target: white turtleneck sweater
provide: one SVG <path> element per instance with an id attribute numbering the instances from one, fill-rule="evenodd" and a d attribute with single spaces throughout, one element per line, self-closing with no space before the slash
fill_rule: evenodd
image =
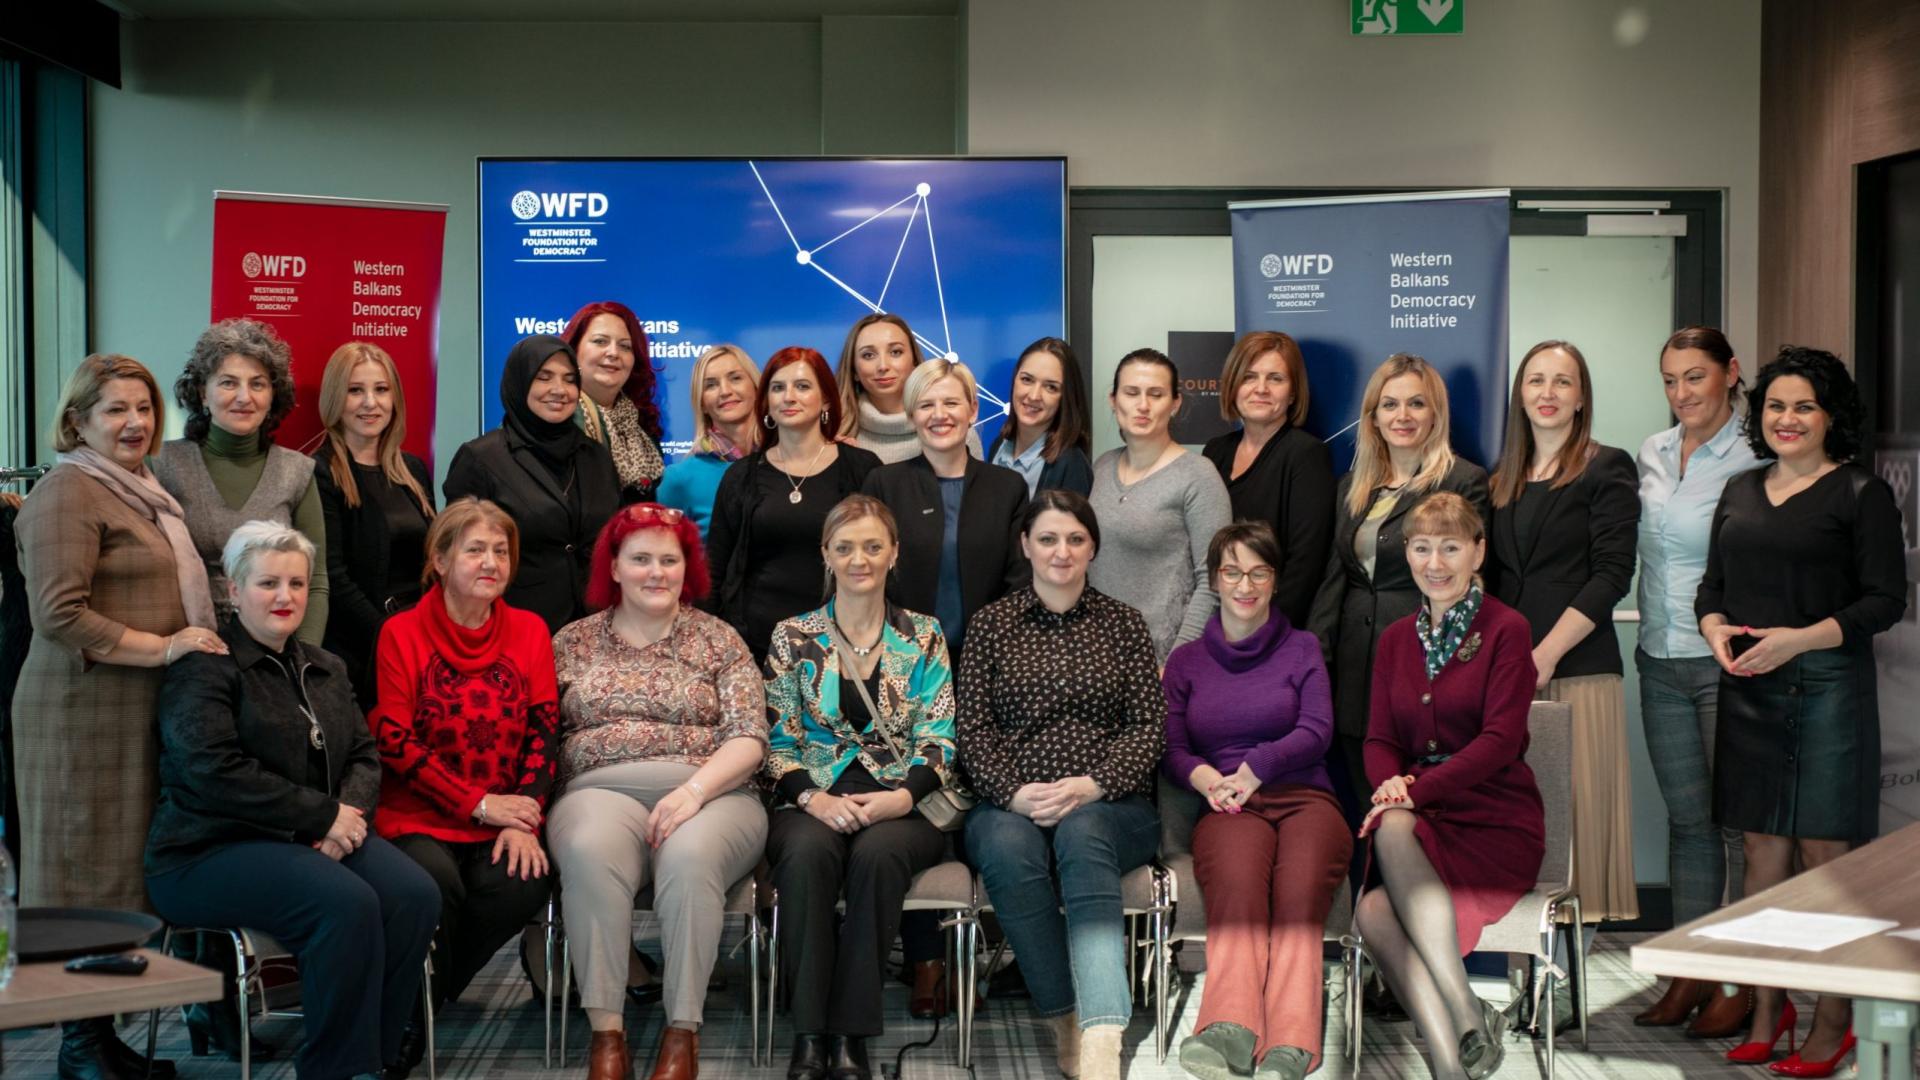
<path id="1" fill-rule="evenodd" d="M 863 396 L 858 399 L 860 431 L 852 440 L 856 445 L 873 453 L 886 465 L 907 460 L 919 454 L 921 448 L 911 422 L 904 413 L 882 413 Z M 969 432 L 967 446 L 971 456 L 984 459 L 983 447 L 976 427 Z"/>

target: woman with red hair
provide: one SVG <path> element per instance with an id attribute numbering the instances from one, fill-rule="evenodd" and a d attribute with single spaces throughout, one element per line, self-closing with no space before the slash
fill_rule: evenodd
<path id="1" fill-rule="evenodd" d="M 582 394 L 575 421 L 588 437 L 609 448 L 620 478 L 623 504 L 652 500 L 665 468 L 660 446 L 663 436 L 659 408 L 655 399 L 656 379 L 643 326 L 628 306 L 612 301 L 598 301 L 583 306 L 568 321 L 563 335 L 577 355 Z"/>
<path id="2" fill-rule="evenodd" d="M 718 572 L 717 613 L 738 630 L 757 660 L 764 660 L 776 624 L 819 607 L 825 597 L 817 538 L 830 510 L 846 496 L 860 492 L 868 474 L 882 463 L 874 453 L 834 439 L 842 419 L 840 389 L 824 357 L 812 348 L 787 347 L 770 357 L 761 376 L 758 419 L 767 433 L 759 449 L 731 465 L 720 480 L 707 533 L 708 548 Z"/>
<path id="3" fill-rule="evenodd" d="M 688 1080 L 697 1075 L 698 1037 L 707 985 L 720 946 L 725 892 L 761 859 L 768 819 L 751 779 L 765 759 L 769 737 L 758 667 L 738 634 L 724 622 L 693 607 L 708 591 L 709 577 L 697 527 L 682 511 L 648 502 L 628 507 L 611 517 L 596 541 L 586 598 L 594 613 L 563 628 L 553 641 L 562 712 L 560 767 L 565 792 L 548 819 L 548 839 L 566 886 L 562 901 L 572 952 L 579 957 L 578 986 L 593 1031 L 587 1075 L 594 1080 L 626 1080 L 631 1067 L 623 1016 L 634 897 L 651 884 L 665 958 L 664 995 L 667 1022 L 652 1076 L 657 1080 Z"/>

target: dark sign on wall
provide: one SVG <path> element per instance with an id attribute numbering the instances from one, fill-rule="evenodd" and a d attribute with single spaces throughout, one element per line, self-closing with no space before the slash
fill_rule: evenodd
<path id="1" fill-rule="evenodd" d="M 1175 443 L 1198 445 L 1230 430 L 1234 425 L 1223 418 L 1220 409 L 1220 375 L 1235 338 L 1234 333 L 1222 331 L 1169 331 L 1168 352 L 1179 372 L 1181 405 L 1169 428 Z"/>

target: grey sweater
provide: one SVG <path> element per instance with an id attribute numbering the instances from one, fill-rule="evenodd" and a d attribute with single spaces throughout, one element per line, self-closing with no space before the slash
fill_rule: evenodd
<path id="1" fill-rule="evenodd" d="M 1101 546 L 1088 574 L 1092 587 L 1141 611 L 1154 642 L 1157 664 L 1163 665 L 1174 646 L 1199 638 L 1219 602 L 1207 575 L 1207 552 L 1215 532 L 1232 522 L 1229 494 L 1215 467 L 1200 454 L 1185 452 L 1130 487 L 1122 488 L 1117 474 L 1124 448 L 1105 453 L 1095 462 L 1091 502 L 1101 529 Z"/>

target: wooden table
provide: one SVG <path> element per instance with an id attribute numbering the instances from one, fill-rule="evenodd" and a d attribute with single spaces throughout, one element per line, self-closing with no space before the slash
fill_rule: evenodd
<path id="1" fill-rule="evenodd" d="M 1874 934 L 1819 953 L 1692 936 L 1691 930 L 1728 921 L 1766 908 L 1868 917 L 1896 922 L 1900 930 L 1920 927 L 1920 825 L 1912 825 L 1775 887 L 1631 948 L 1632 967 L 1649 974 L 1784 988 L 1854 997 L 1854 1030 L 1858 1040 L 1859 1075 L 1866 1080 L 1913 1080 L 1914 1029 L 1920 1016 L 1920 940 Z"/>
<path id="2" fill-rule="evenodd" d="M 224 991 L 221 973 L 171 957 L 149 948 L 139 950 L 150 962 L 146 972 L 138 976 L 68 973 L 60 961 L 20 964 L 7 988 L 0 990 L 0 1030 L 123 1013 L 143 1013 L 154 1009 L 220 1000 Z"/>

